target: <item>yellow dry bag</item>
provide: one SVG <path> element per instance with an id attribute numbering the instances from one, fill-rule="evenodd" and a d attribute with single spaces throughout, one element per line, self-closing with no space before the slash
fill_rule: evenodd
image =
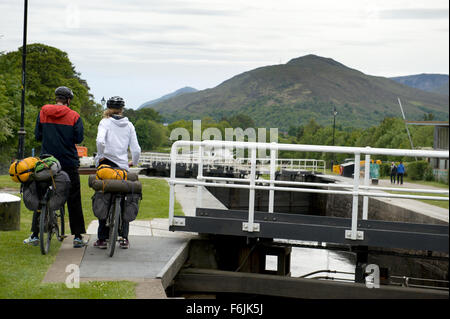
<path id="1" fill-rule="evenodd" d="M 108 165 L 104 164 L 101 164 L 97 169 L 96 179 L 105 180 L 109 179 L 116 180 L 127 180 L 127 171 L 123 169 L 118 168 L 114 168 Z"/>
<path id="2" fill-rule="evenodd" d="M 39 159 L 35 157 L 30 157 L 23 159 L 14 161 L 11 165 L 9 171 L 10 176 L 13 181 L 18 182 L 24 183 L 28 181 L 31 175 L 33 174 L 36 163 Z"/>

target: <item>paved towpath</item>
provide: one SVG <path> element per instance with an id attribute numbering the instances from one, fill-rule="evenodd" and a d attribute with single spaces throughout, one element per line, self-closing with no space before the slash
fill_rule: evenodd
<path id="1" fill-rule="evenodd" d="M 415 212 L 421 214 L 449 223 L 449 211 L 448 209 L 429 204 L 418 200 L 401 198 L 392 198 L 376 197 L 376 199 L 393 205 L 402 207 Z M 380 179 L 377 185 L 370 184 L 370 186 L 375 186 L 408 189 L 425 189 L 446 190 L 445 188 L 441 188 L 429 185 L 425 185 L 403 181 L 405 182 L 401 185 L 397 184 L 391 184 L 389 179 Z M 336 175 L 324 175 L 328 178 L 334 179 L 339 183 L 352 184 L 354 179 Z M 362 185 L 364 181 L 360 178 L 360 185 Z M 380 189 L 373 192 L 383 192 Z M 431 196 L 437 196 L 433 194 L 428 194 Z"/>
<path id="2" fill-rule="evenodd" d="M 176 274 L 181 266 L 184 258 L 186 259 L 189 239 L 197 237 L 197 233 L 173 232 L 169 231 L 168 218 L 156 218 L 151 220 L 137 220 L 130 223 L 130 230 L 129 234 L 130 248 L 126 250 L 116 248 L 114 256 L 110 257 L 106 255 L 106 251 L 94 248 L 93 244 L 97 238 L 98 221 L 94 220 L 89 225 L 86 238 L 90 239 L 88 246 L 81 249 L 74 249 L 72 245 L 73 237 L 68 237 L 63 243 L 54 262 L 44 278 L 43 282 L 64 282 L 69 274 L 65 268 L 71 264 L 78 265 L 80 270 L 80 281 L 104 281 L 127 280 L 137 282 L 136 293 L 137 298 L 153 299 L 160 298 L 166 298 L 165 289 L 170 278 Z M 184 214 L 188 216 L 195 216 L 195 208 L 196 188 L 177 185 L 175 190 L 177 200 L 181 204 Z M 203 202 L 207 207 L 227 209 L 204 188 Z"/>

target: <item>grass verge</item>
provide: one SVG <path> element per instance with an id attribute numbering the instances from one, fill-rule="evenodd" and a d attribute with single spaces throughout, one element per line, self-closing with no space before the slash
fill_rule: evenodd
<path id="1" fill-rule="evenodd" d="M 39 248 L 25 245 L 21 242 L 30 235 L 32 212 L 27 210 L 22 201 L 21 206 L 21 222 L 19 231 L 0 231 L 0 299 L 123 299 L 135 298 L 135 289 L 136 283 L 127 281 L 93 282 L 80 283 L 80 288 L 70 289 L 63 283 L 41 283 L 48 269 L 55 259 L 61 244 L 56 240 L 52 240 L 52 246 L 48 255 L 41 255 Z M 143 189 L 143 197 L 137 219 L 168 218 L 169 186 L 165 180 L 157 179 L 142 179 Z M 91 198 L 94 191 L 88 187 L 88 176 L 80 176 L 81 182 L 82 203 L 86 226 L 87 227 L 92 220 L 96 219 L 92 211 Z M 4 189 L 19 191 L 19 184 L 13 182 L 8 175 L 1 175 L 0 180 L 0 191 Z M 174 212 L 178 215 L 183 215 L 181 207 L 177 201 Z M 66 229 L 70 231 L 67 221 Z"/>

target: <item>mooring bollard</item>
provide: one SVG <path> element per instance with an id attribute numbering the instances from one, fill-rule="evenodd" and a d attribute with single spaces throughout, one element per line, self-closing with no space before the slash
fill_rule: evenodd
<path id="1" fill-rule="evenodd" d="M 21 198 L 7 193 L 0 193 L 0 231 L 20 230 L 20 210 Z"/>

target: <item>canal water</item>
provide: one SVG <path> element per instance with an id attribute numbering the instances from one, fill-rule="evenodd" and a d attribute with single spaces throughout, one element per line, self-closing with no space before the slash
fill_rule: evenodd
<path id="1" fill-rule="evenodd" d="M 356 261 L 354 253 L 333 250 L 329 250 L 322 248 L 318 248 L 300 247 L 292 246 L 291 257 L 291 264 L 290 268 L 291 272 L 291 277 L 301 277 L 316 271 L 323 270 L 337 271 L 340 272 L 350 273 L 352 274 L 333 273 L 321 272 L 306 277 L 308 278 L 331 276 L 336 280 L 342 279 L 344 281 L 354 281 L 354 274 Z M 266 270 L 275 270 L 277 263 L 276 256 L 275 258 L 266 258 Z M 313 245 L 318 243 L 310 242 L 278 240 L 275 239 L 276 242 L 295 244 Z"/>

